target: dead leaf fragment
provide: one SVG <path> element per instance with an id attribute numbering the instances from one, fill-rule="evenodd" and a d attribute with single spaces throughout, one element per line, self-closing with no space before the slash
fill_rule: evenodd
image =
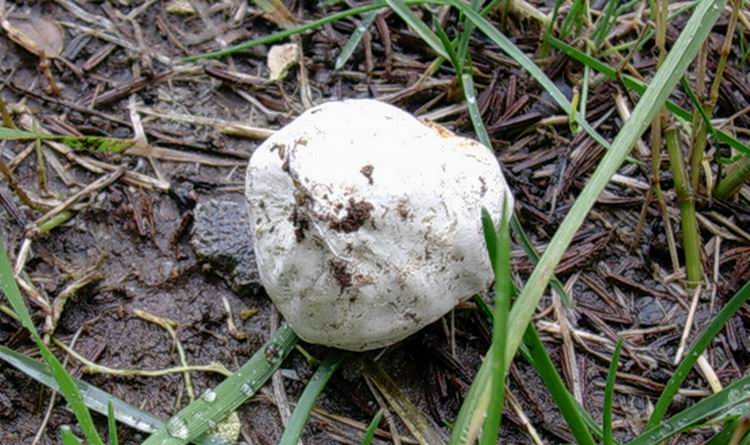
<path id="1" fill-rule="evenodd" d="M 254 2 L 263 12 L 265 18 L 283 28 L 287 29 L 296 25 L 298 22 L 281 0 L 254 0 Z"/>
<path id="2" fill-rule="evenodd" d="M 40 58 L 54 58 L 59 56 L 63 50 L 64 40 L 64 30 L 55 22 L 46 18 L 33 16 L 26 18 L 4 18 L 0 23 L 10 39 L 30 52 Z"/>
<path id="3" fill-rule="evenodd" d="M 267 58 L 267 63 L 269 70 L 269 81 L 273 82 L 283 79 L 286 75 L 290 67 L 291 67 L 298 63 L 300 59 L 300 52 L 296 43 L 288 43 L 290 44 L 276 45 L 269 50 Z"/>
<path id="4" fill-rule="evenodd" d="M 171 0 L 166 6 L 166 11 L 171 14 L 182 16 L 186 16 L 195 15 L 197 12 L 189 0 Z"/>

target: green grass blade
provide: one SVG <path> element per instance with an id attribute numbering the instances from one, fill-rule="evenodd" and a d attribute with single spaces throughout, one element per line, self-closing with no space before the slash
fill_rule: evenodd
<path id="1" fill-rule="evenodd" d="M 415 31 L 438 55 L 448 60 L 448 55 L 445 51 L 443 46 L 440 40 L 430 28 L 421 20 L 415 15 L 403 0 L 386 0 L 386 3 Z"/>
<path id="2" fill-rule="evenodd" d="M 604 75 L 608 78 L 612 80 L 620 81 L 626 88 L 639 94 L 643 94 L 648 85 L 631 76 L 618 73 L 616 70 L 560 40 L 550 36 L 547 39 L 553 47 L 559 50 L 570 57 Z M 731 135 L 719 129 L 714 129 L 712 135 L 716 141 L 726 144 L 740 152 L 744 155 L 750 157 L 750 146 L 743 143 Z M 665 105 L 670 112 L 681 120 L 687 122 L 691 122 L 693 116 L 690 112 L 671 101 L 667 101 Z"/>
<path id="3" fill-rule="evenodd" d="M 714 129 L 712 124 L 710 118 L 706 112 L 689 83 L 687 79 L 683 76 L 680 81 L 681 86 L 682 86 L 689 98 L 693 106 L 699 113 L 704 123 L 709 130 L 709 133 L 713 133 Z"/>
<path id="4" fill-rule="evenodd" d="M 682 360 L 663 390 L 655 406 L 646 428 L 652 428 L 658 424 L 687 376 L 703 352 L 710 344 L 726 323 L 750 298 L 750 282 L 748 282 L 733 296 L 712 320 Z"/>
<path id="5" fill-rule="evenodd" d="M 73 433 L 70 428 L 66 425 L 61 428 L 61 433 L 62 441 L 63 445 L 81 445 L 81 443 L 77 437 Z"/>
<path id="6" fill-rule="evenodd" d="M 527 348 L 532 359 L 532 363 L 548 389 L 559 411 L 565 420 L 579 445 L 596 445 L 590 431 L 597 432 L 602 435 L 593 419 L 588 414 L 577 402 L 567 389 L 563 380 L 545 349 L 533 325 L 527 327 L 524 337 L 524 344 Z"/>
<path id="7" fill-rule="evenodd" d="M 488 149 L 492 150 L 492 144 L 482 119 L 478 104 L 473 80 L 473 76 L 469 73 L 463 73 L 461 77 L 463 87 L 470 118 L 478 138 Z"/>
<path id="8" fill-rule="evenodd" d="M 495 252 L 494 263 L 490 254 L 491 262 L 495 277 L 495 308 L 493 320 L 492 343 L 489 354 L 485 360 L 489 360 L 491 380 L 490 390 L 491 394 L 483 427 L 480 443 L 484 445 L 496 445 L 498 433 L 501 423 L 505 392 L 505 380 L 507 365 L 504 360 L 509 308 L 514 288 L 511 275 L 510 244 L 510 232 L 508 218 L 507 199 L 503 204 L 499 228 L 494 238 L 488 234 L 487 225 L 488 213 L 484 208 L 482 214 L 482 222 L 485 229 L 485 239 L 488 251 L 492 248 Z"/>
<path id="9" fill-rule="evenodd" d="M 596 50 L 600 49 L 614 22 L 617 17 L 615 14 L 618 8 L 620 1 L 618 0 L 608 0 L 607 4 L 605 7 L 604 13 L 597 22 L 593 36 L 593 39 Z"/>
<path id="10" fill-rule="evenodd" d="M 109 400 L 107 405 L 108 411 L 107 415 L 108 425 L 108 445 L 118 445 L 117 428 L 116 423 L 116 419 L 113 404 L 111 400 Z"/>
<path id="11" fill-rule="evenodd" d="M 450 440 L 448 445 L 464 445 L 473 442 L 477 436 L 489 402 L 489 393 L 485 390 L 489 385 L 491 376 L 489 362 L 485 359 L 476 374 L 468 393 L 462 404 L 455 422 Z"/>
<path id="12" fill-rule="evenodd" d="M 56 135 L 44 133 L 31 132 L 15 129 L 0 127 L 0 140 L 11 140 L 15 141 L 34 140 L 48 140 L 60 142 L 75 150 L 92 152 L 115 153 L 121 153 L 133 146 L 135 142 L 131 139 L 123 139 L 94 136 L 74 136 Z"/>
<path id="13" fill-rule="evenodd" d="M 540 256 L 531 242 L 528 237 L 516 214 L 514 213 L 511 219 L 511 227 L 516 239 L 519 243 L 526 254 L 535 266 L 539 262 Z M 572 300 L 565 289 L 563 285 L 556 276 L 553 275 L 551 279 L 551 285 L 558 293 L 566 306 L 571 307 L 573 304 Z"/>
<path id="14" fill-rule="evenodd" d="M 433 28 L 435 28 L 435 32 L 440 41 L 449 57 L 449 60 L 453 66 L 457 74 L 457 78 L 460 82 L 461 79 L 458 73 L 461 73 L 463 69 L 461 60 L 459 60 L 451 42 L 450 39 L 437 18 L 438 17 L 433 16 Z"/>
<path id="15" fill-rule="evenodd" d="M 553 237 L 546 251 L 532 273 L 511 312 L 508 346 L 507 360 L 511 360 L 521 342 L 522 335 L 531 318 L 558 263 L 601 192 L 627 156 L 629 152 L 653 119 L 696 54 L 721 12 L 726 0 L 706 0 L 697 7 L 648 88 L 635 108 L 631 117 L 625 124 L 573 205 L 562 224 Z"/>
<path id="16" fill-rule="evenodd" d="M 350 9 L 315 20 L 309 22 L 303 25 L 268 35 L 232 46 L 221 50 L 198 54 L 180 59 L 184 62 L 192 62 L 205 59 L 219 58 L 227 56 L 256 47 L 260 45 L 268 45 L 308 31 L 320 28 L 328 24 L 354 16 L 363 14 L 377 9 L 381 9 L 387 6 L 384 0 L 380 0 L 370 4 Z"/>
<path id="17" fill-rule="evenodd" d="M 362 440 L 361 445 L 371 445 L 377 430 L 383 417 L 383 411 L 379 410 L 373 418 L 366 430 Z"/>
<path id="18" fill-rule="evenodd" d="M 359 25 L 355 28 L 350 37 L 342 49 L 335 62 L 334 69 L 339 70 L 346 64 L 361 41 L 368 28 L 370 27 L 380 11 L 376 10 L 373 10 L 364 14 Z"/>
<path id="19" fill-rule="evenodd" d="M 583 16 L 585 13 L 586 6 L 584 0 L 573 0 L 573 3 L 562 24 L 560 34 L 561 38 L 566 38 L 572 32 L 574 27 L 578 32 L 581 29 L 583 21 Z"/>
<path id="20" fill-rule="evenodd" d="M 281 364 L 299 339 L 288 325 L 282 325 L 267 341 L 239 370 L 225 380 L 210 392 L 211 398 L 204 396 L 194 401 L 175 415 L 155 433 L 145 441 L 143 445 L 179 445 L 184 444 L 203 434 L 214 425 L 222 420 L 249 398 L 255 394 Z"/>
<path id="21" fill-rule="evenodd" d="M 320 365 L 306 387 L 297 403 L 293 413 L 288 422 L 281 439 L 278 445 L 296 445 L 301 437 L 305 424 L 318 397 L 329 380 L 347 357 L 347 354 L 342 351 L 334 350 Z"/>
<path id="22" fill-rule="evenodd" d="M 467 18 L 510 57 L 520 64 L 550 95 L 557 104 L 562 108 L 565 113 L 569 115 L 573 112 L 571 104 L 559 89 L 533 61 L 480 14 L 473 10 L 463 3 L 458 0 L 441 0 L 440 3 L 449 4 L 465 14 Z M 585 117 L 579 114 L 575 119 L 581 126 L 593 139 L 604 147 L 609 148 L 610 144 L 587 123 Z"/>
<path id="23" fill-rule="evenodd" d="M 87 441 L 92 445 L 104 445 L 97 432 L 89 411 L 83 402 L 81 395 L 71 376 L 67 373 L 62 365 L 42 341 L 36 330 L 27 307 L 15 280 L 12 267 L 8 258 L 3 240 L 0 238 L 0 286 L 15 313 L 19 316 L 22 326 L 28 331 L 39 349 L 42 356 L 48 364 L 57 383 L 64 397 L 70 408 L 74 413 Z"/>
<path id="24" fill-rule="evenodd" d="M 736 418 L 726 423 L 726 424 L 722 430 L 711 438 L 705 445 L 724 445 L 728 443 L 732 437 L 736 429 L 740 423 L 740 419 Z"/>
<path id="25" fill-rule="evenodd" d="M 698 402 L 656 426 L 646 430 L 633 440 L 625 445 L 658 445 L 663 441 L 683 431 L 689 430 L 706 422 L 727 415 L 733 417 L 747 415 L 750 411 L 750 376 L 745 376 L 728 385 L 721 391 Z"/>
<path id="26" fill-rule="evenodd" d="M 617 341 L 608 372 L 607 380 L 606 384 L 602 418 L 603 430 L 603 441 L 604 445 L 614 445 L 615 442 L 613 432 L 613 422 L 612 409 L 614 393 L 614 389 L 621 350 L 623 345 L 623 340 L 620 336 Z"/>
<path id="27" fill-rule="evenodd" d="M 108 415 L 108 404 L 112 404 L 116 420 L 137 430 L 147 433 L 152 433 L 156 431 L 164 424 L 163 420 L 146 411 L 120 400 L 100 389 L 81 380 L 73 379 L 81 394 L 84 402 L 88 408 L 103 415 Z M 0 345 L 0 359 L 17 369 L 28 377 L 60 393 L 60 388 L 48 367 L 24 355 L 4 346 Z M 222 439 L 204 436 L 192 441 L 197 445 L 218 445 L 222 443 Z"/>
<path id="28" fill-rule="evenodd" d="M 462 21 L 464 29 L 459 38 L 458 43 L 457 55 L 460 61 L 461 61 L 460 66 L 456 66 L 457 71 L 461 66 L 467 66 L 469 42 L 474 29 L 474 24 L 462 17 Z M 482 0 L 470 0 L 469 5 L 474 11 L 478 10 L 482 3 Z M 461 74 L 464 72 L 459 70 L 457 73 Z"/>

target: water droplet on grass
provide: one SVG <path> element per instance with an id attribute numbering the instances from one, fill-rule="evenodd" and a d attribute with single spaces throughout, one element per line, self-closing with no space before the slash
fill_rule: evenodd
<path id="1" fill-rule="evenodd" d="M 203 393 L 202 398 L 206 403 L 211 403 L 216 400 L 216 393 L 212 389 L 208 389 Z"/>
<path id="2" fill-rule="evenodd" d="M 255 392 L 255 390 L 250 383 L 246 382 L 241 385 L 240 390 L 241 392 L 247 396 L 252 396 Z"/>
<path id="3" fill-rule="evenodd" d="M 167 425 L 167 430 L 170 435 L 178 439 L 184 440 L 188 438 L 190 433 L 187 424 L 183 419 L 178 417 L 173 417 L 175 418 L 170 419 Z"/>

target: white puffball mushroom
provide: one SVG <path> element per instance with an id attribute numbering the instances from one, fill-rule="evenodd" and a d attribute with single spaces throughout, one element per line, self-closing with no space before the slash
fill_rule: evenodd
<path id="1" fill-rule="evenodd" d="M 308 342 L 355 351 L 371 349 L 395 343 L 442 317 L 460 302 L 487 289 L 493 280 L 481 224 L 481 208 L 486 207 L 497 224 L 506 198 L 508 215 L 514 201 L 495 157 L 483 144 L 455 135 L 439 125 L 421 121 L 394 106 L 373 100 L 347 100 L 327 103 L 310 109 L 273 135 L 254 152 L 247 171 L 246 191 L 259 276 L 270 298 L 297 334 Z"/>

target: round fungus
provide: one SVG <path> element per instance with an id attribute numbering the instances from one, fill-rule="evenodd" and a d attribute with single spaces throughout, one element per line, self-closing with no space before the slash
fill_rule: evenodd
<path id="1" fill-rule="evenodd" d="M 487 289 L 493 279 L 483 237 L 480 209 L 487 208 L 495 221 L 499 221 L 505 199 L 509 214 L 513 200 L 494 154 L 479 142 L 457 136 L 437 124 L 424 122 L 391 105 L 373 100 L 349 100 L 326 103 L 309 110 L 273 135 L 254 152 L 247 171 L 246 192 L 249 208 L 251 230 L 260 277 L 267 293 L 298 335 L 308 342 L 357 351 L 385 346 L 400 340 L 440 318 L 461 301 Z"/>

